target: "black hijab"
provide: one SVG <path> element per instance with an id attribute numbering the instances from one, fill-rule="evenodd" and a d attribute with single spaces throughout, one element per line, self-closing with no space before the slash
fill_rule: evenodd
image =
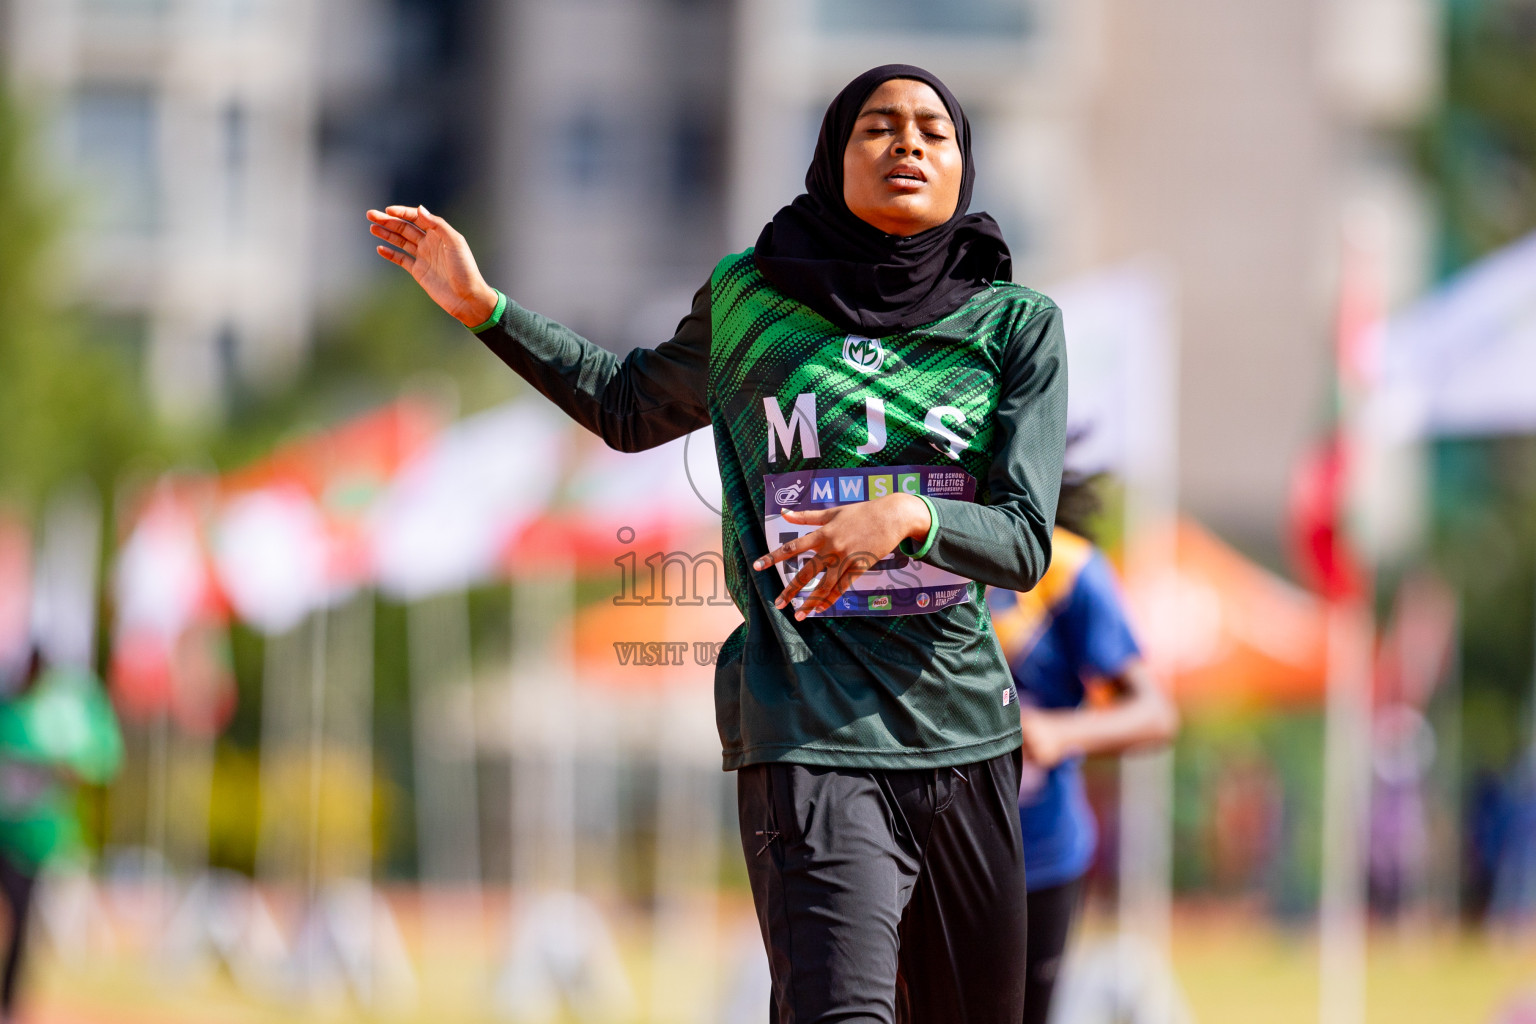
<path id="1" fill-rule="evenodd" d="M 986 213 L 967 214 L 974 182 L 970 126 L 958 101 L 937 77 L 916 66 L 894 64 L 874 68 L 850 82 L 827 108 L 806 182 L 807 192 L 780 210 L 762 232 L 754 250 L 755 265 L 776 289 L 816 311 L 842 330 L 877 336 L 901 332 L 946 317 L 994 280 L 1011 280 L 1011 256 L 997 223 Z M 909 237 L 889 235 L 852 214 L 844 200 L 843 155 L 863 103 L 882 83 L 892 79 L 912 79 L 929 85 L 943 102 L 955 126 L 963 160 L 963 174 L 955 214 L 945 223 Z"/>

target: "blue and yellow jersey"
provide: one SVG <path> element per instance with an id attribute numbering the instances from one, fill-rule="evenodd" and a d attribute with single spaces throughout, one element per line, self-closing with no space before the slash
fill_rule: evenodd
<path id="1" fill-rule="evenodd" d="M 1139 652 L 1129 626 L 1115 574 L 1107 559 L 1087 540 L 1059 527 L 1054 531 L 1052 565 L 1035 589 L 1027 593 L 993 590 L 988 595 L 995 629 L 1018 688 L 1020 704 L 1045 709 L 1067 709 L 1079 707 L 1086 697 L 1086 684 L 1094 679 L 1118 675 Z M 1097 842 L 1097 827 L 1085 797 L 1080 758 L 1066 761 L 1045 773 L 1025 766 L 1020 805 L 1028 886 L 1032 891 L 1063 884 L 1083 875 L 1091 865 Z"/>

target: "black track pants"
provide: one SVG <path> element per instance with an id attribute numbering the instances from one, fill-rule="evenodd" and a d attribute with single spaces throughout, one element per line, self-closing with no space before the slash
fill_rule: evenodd
<path id="1" fill-rule="evenodd" d="M 1023 1024 L 1046 1024 L 1063 955 L 1081 899 L 1083 880 L 1078 879 L 1027 894 L 1029 929 L 1025 972 L 1026 994 Z"/>
<path id="2" fill-rule="evenodd" d="M 980 763 L 936 770 L 851 770 L 781 764 L 751 766 L 738 771 L 740 829 L 754 900 L 770 963 L 773 986 L 770 1022 L 779 1024 L 1018 1024 L 1023 1015 L 1026 899 L 1022 846 L 1017 814 L 1019 755 L 1016 751 Z"/>

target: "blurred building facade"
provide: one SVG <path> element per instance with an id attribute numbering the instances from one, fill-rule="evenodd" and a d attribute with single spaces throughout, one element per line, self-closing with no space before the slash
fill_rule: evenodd
<path id="1" fill-rule="evenodd" d="M 439 202 L 458 182 L 451 169 L 470 162 L 444 140 L 470 113 L 425 109 L 450 96 L 459 103 L 481 91 L 463 88 L 461 43 L 477 5 L 467 0 L 10 0 L 5 11 L 8 63 L 13 86 L 41 125 L 47 166 L 72 211 L 60 297 L 86 307 L 96 333 L 133 349 L 158 410 L 170 421 L 215 421 L 243 389 L 272 387 L 302 370 L 319 314 L 352 298 L 371 256 L 360 214 L 403 183 Z"/>
<path id="2" fill-rule="evenodd" d="M 1152 254 L 1170 270 L 1179 307 L 1181 488 L 1186 507 L 1250 550 L 1275 552 L 1284 516 L 1290 471 L 1302 447 L 1324 430 L 1330 413 L 1333 324 L 1341 242 L 1346 231 L 1385 254 L 1380 276 L 1390 306 L 1422 288 L 1430 262 L 1431 207 L 1411 168 L 1404 135 L 1434 99 L 1439 66 L 1437 0 L 1308 0 L 1230 5 L 1214 0 L 1169 0 L 1150 6 L 1127 0 L 1099 0 L 1096 73 L 1085 125 L 1093 205 L 1080 249 L 1094 265 Z"/>
<path id="3" fill-rule="evenodd" d="M 217 407 L 224 378 L 234 373 L 263 376 L 297 364 L 310 326 L 311 287 L 307 249 L 314 207 L 317 8 L 300 0 L 187 4 L 161 0 L 17 0 L 10 11 L 10 60 L 22 92 L 42 110 L 66 189 L 76 191 L 84 207 L 71 235 L 70 262 L 77 274 L 68 291 L 84 295 L 101 324 L 142 344 L 146 381 L 164 414 L 177 420 L 202 417 Z"/>
<path id="4" fill-rule="evenodd" d="M 1045 289 L 1080 272 L 1146 256 L 1162 263 L 1175 290 L 1180 340 L 1181 490 L 1185 506 L 1248 548 L 1274 548 L 1293 457 L 1326 419 L 1333 290 L 1342 222 L 1365 219 L 1387 241 L 1389 292 L 1398 299 L 1418 288 L 1427 258 L 1428 216 L 1397 138 L 1435 95 L 1437 0 L 1264 0 L 1235 7 L 1212 0 L 1168 0 L 1152 8 L 1125 0 L 580 0 L 8 0 L 12 78 L 40 103 L 63 165 L 88 202 L 70 257 L 77 277 L 64 286 L 98 313 L 103 332 L 142 340 L 146 382 L 169 417 L 215 416 L 234 391 L 300 371 L 318 318 L 354 304 L 377 272 L 357 214 L 368 205 L 423 202 L 456 218 L 493 278 L 522 300 L 617 350 L 666 339 L 717 258 L 751 244 L 765 219 L 800 188 L 824 105 L 845 81 L 873 64 L 908 60 L 934 69 L 964 98 L 975 127 L 979 185 L 974 205 L 997 216 L 1016 254 L 1015 279 Z"/>
<path id="5" fill-rule="evenodd" d="M 733 3 L 706 0 L 519 0 L 499 6 L 498 62 L 504 74 L 493 89 L 498 105 L 492 194 L 496 212 L 496 272 L 506 276 L 520 301 L 569 325 L 601 343 L 618 350 L 665 341 L 689 308 L 691 297 L 726 250 L 723 217 L 728 187 L 724 145 L 731 110 Z"/>

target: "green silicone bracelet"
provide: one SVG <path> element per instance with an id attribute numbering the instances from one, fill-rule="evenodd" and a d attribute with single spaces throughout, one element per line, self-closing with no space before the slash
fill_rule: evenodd
<path id="1" fill-rule="evenodd" d="M 501 319 L 506 309 L 508 300 L 502 292 L 496 289 L 497 301 L 491 316 L 482 323 L 469 329 L 476 334 L 482 333 L 498 323 Z"/>
<path id="2" fill-rule="evenodd" d="M 930 513 L 931 524 L 923 545 L 916 551 L 911 550 L 911 539 L 904 539 L 898 546 L 898 550 L 909 557 L 919 560 L 928 554 L 938 534 L 940 521 L 938 511 L 934 503 L 926 496 L 918 493 L 917 497 L 927 505 Z"/>

